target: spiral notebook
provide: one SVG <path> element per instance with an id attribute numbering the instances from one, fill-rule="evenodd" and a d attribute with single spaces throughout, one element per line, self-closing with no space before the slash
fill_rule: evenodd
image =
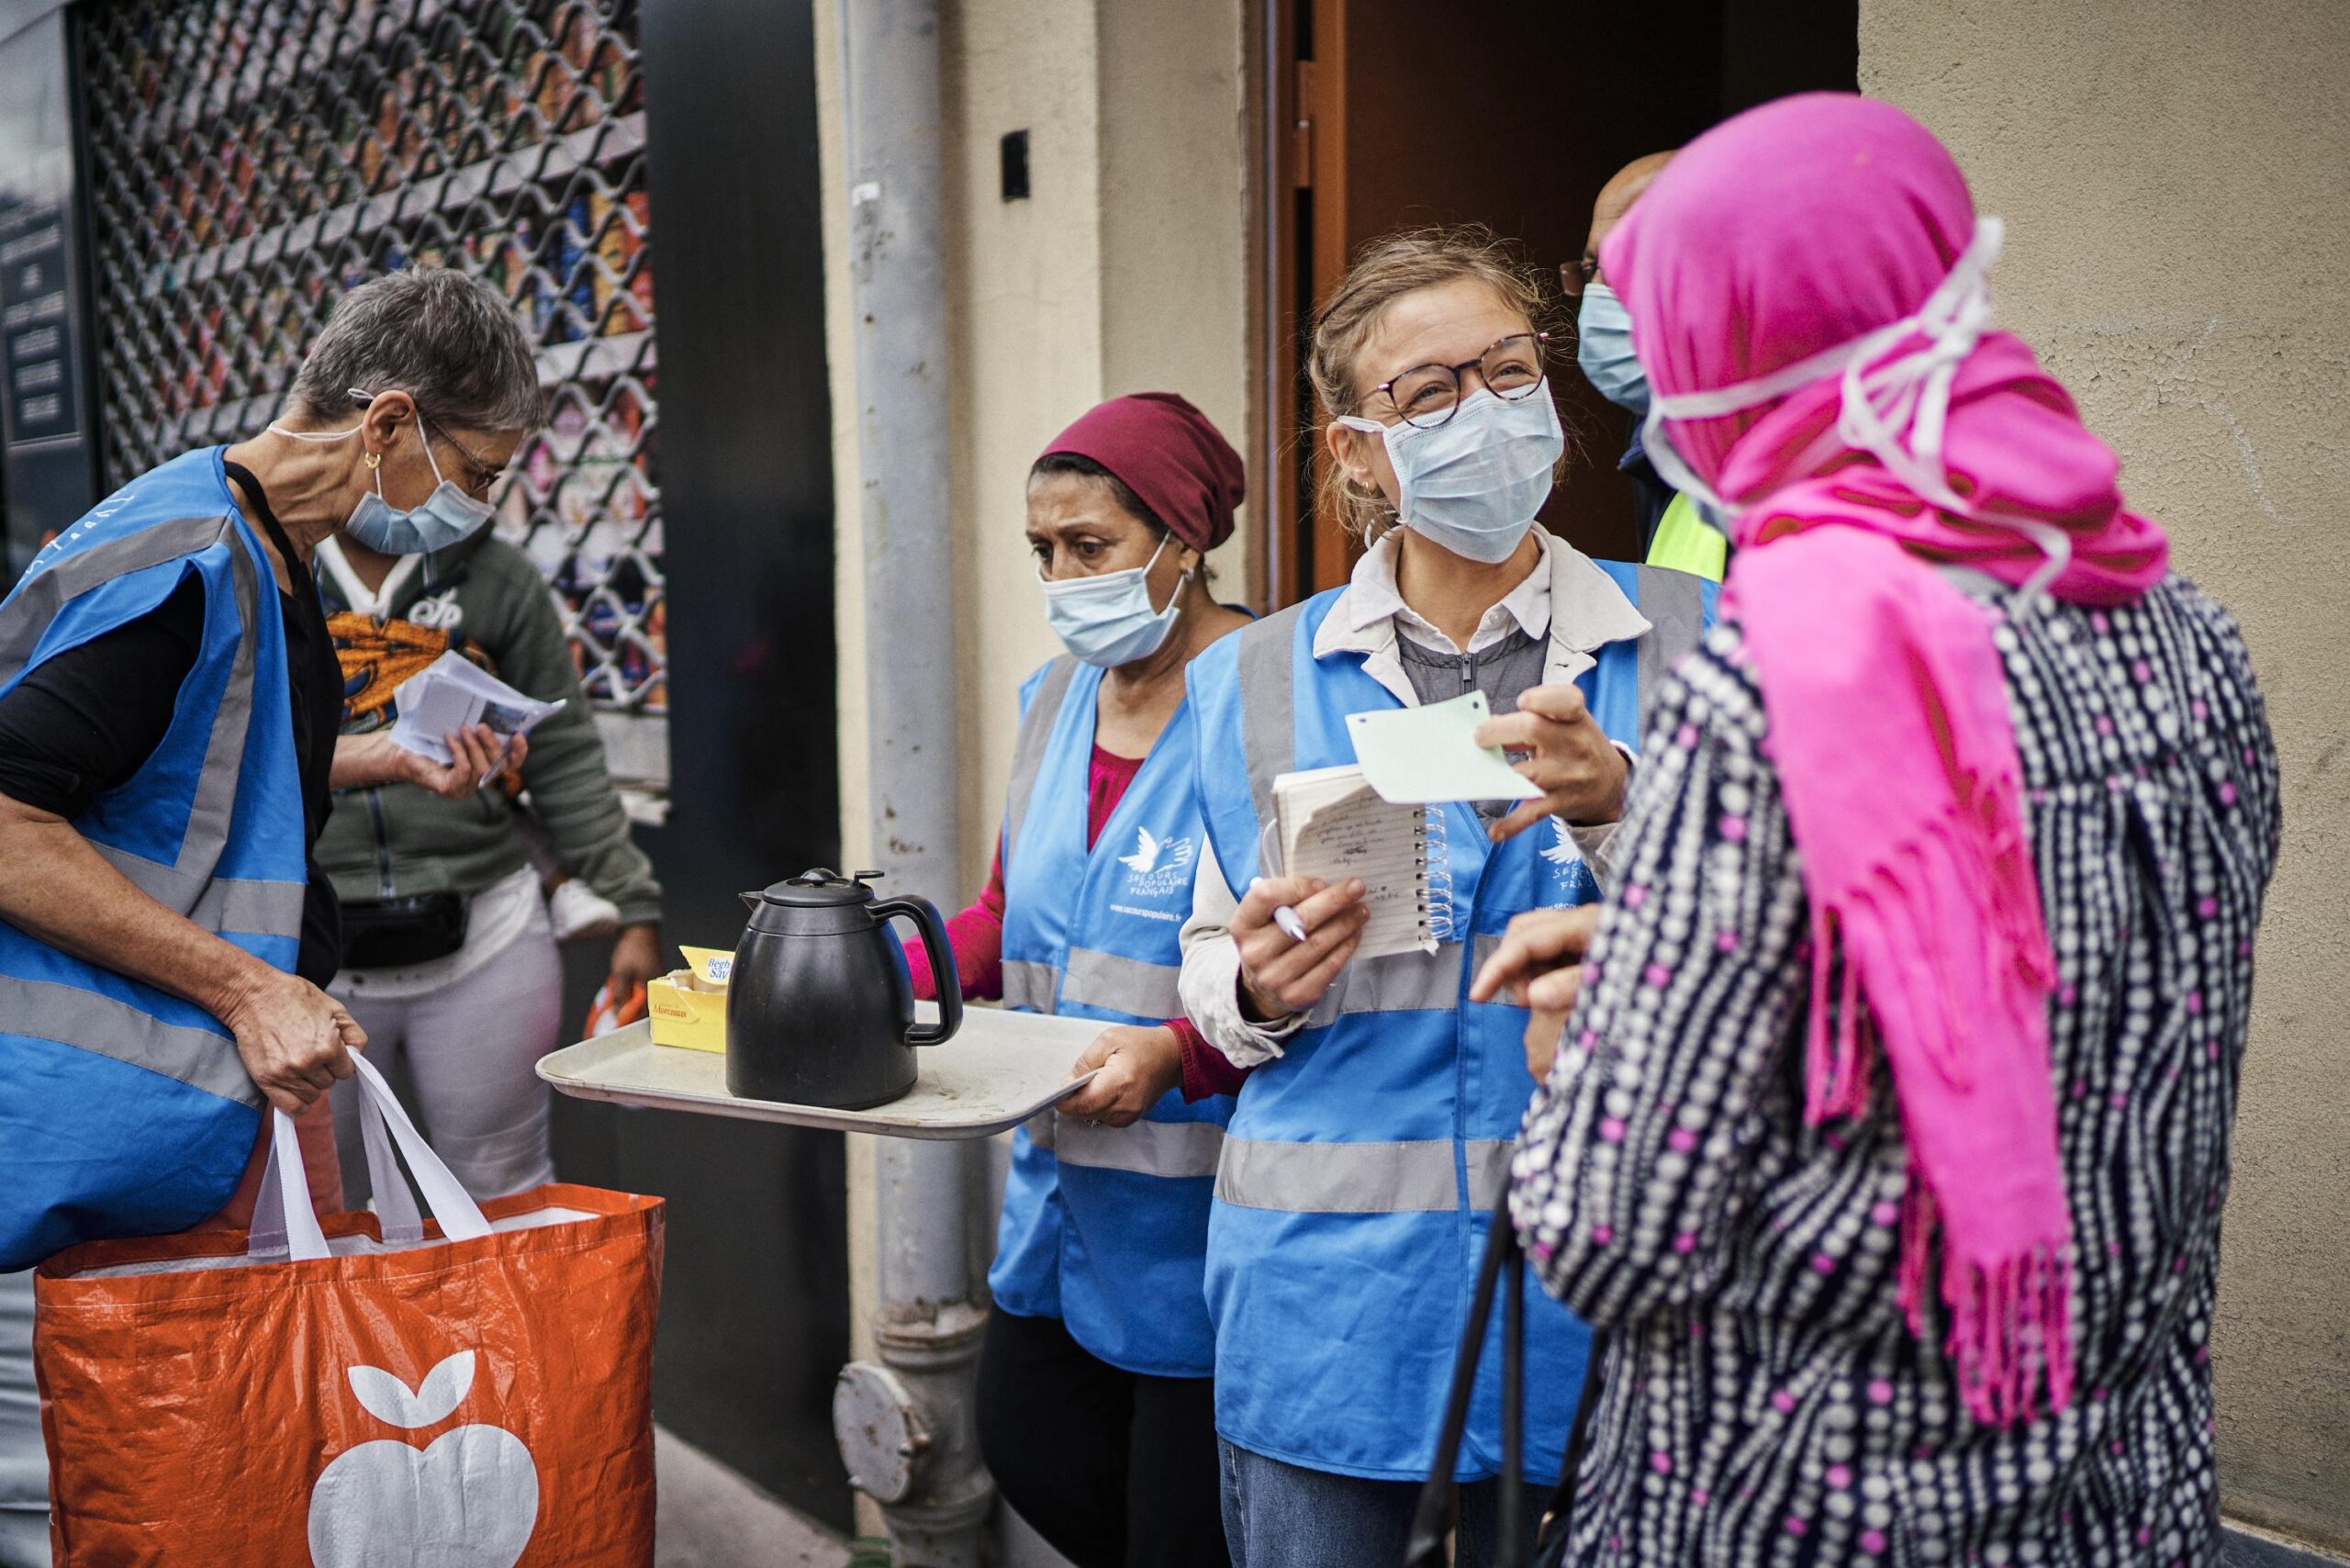
<path id="1" fill-rule="evenodd" d="M 1272 783 L 1275 822 L 1268 825 L 1267 862 L 1280 874 L 1337 883 L 1353 877 L 1365 882 L 1370 918 L 1355 957 L 1356 961 L 1409 952 L 1429 952 L 1451 934 L 1448 872 L 1444 869 L 1442 810 L 1386 801 L 1373 790 L 1360 765 L 1346 765 L 1278 776 Z"/>

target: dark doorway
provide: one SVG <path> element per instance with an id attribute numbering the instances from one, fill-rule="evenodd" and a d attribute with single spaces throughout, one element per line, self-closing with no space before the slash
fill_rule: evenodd
<path id="1" fill-rule="evenodd" d="M 666 824 L 645 835 L 666 889 L 666 940 L 731 948 L 744 922 L 736 893 L 838 858 L 830 419 L 825 364 L 811 12 L 763 0 L 643 0 L 641 20 L 659 317 L 673 804 Z M 655 1377 L 655 1414 L 665 1425 L 802 1510 L 845 1531 L 851 1527 L 850 1495 L 830 1430 L 831 1389 L 848 1348 L 845 1163 L 839 1135 L 561 1101 L 556 1151 L 565 1177 L 666 1196 L 668 1247 Z"/>
<path id="2" fill-rule="evenodd" d="M 1264 422 L 1252 453 L 1261 466 L 1251 493 L 1268 498 L 1259 596 L 1270 607 L 1344 580 L 1354 554 L 1331 518 L 1315 516 L 1310 500 L 1318 458 L 1304 437 L 1317 422 L 1299 365 L 1313 305 L 1341 279 L 1349 255 L 1367 240 L 1406 225 L 1481 222 L 1519 241 L 1539 271 L 1580 255 L 1599 186 L 1631 158 L 1680 145 L 1727 115 L 1792 91 L 1856 87 L 1858 0 L 1650 0 L 1646 5 L 1582 6 L 1476 0 L 1431 6 L 1402 0 L 1262 0 L 1264 240 L 1258 371 Z M 1592 554 L 1622 558 L 1638 551 L 1630 483 L 1615 469 L 1628 435 L 1628 418 L 1594 393 L 1575 369 L 1572 321 L 1555 322 L 1551 372 L 1574 459 L 1542 516 L 1547 525 Z"/>

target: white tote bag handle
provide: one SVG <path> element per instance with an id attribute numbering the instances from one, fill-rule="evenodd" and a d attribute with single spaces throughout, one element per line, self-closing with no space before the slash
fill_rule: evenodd
<path id="1" fill-rule="evenodd" d="M 408 1245 L 421 1238 L 421 1220 L 414 1199 L 393 1158 L 392 1144 L 397 1144 L 429 1208 L 449 1240 L 465 1240 L 490 1234 L 490 1226 L 478 1206 L 422 1137 L 379 1072 L 361 1054 L 352 1053 L 362 1106 L 363 1133 L 382 1234 L 386 1244 Z M 261 1257 L 284 1252 L 294 1261 L 325 1258 L 330 1254 L 309 1193 L 294 1117 L 274 1110 L 273 1141 L 250 1232 L 249 1254 Z"/>

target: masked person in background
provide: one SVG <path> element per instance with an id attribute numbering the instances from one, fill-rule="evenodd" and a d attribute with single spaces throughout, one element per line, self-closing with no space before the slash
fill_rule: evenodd
<path id="1" fill-rule="evenodd" d="M 175 1231 L 251 1198 L 262 1160 L 263 1102 L 297 1113 L 344 1076 L 364 1032 L 321 987 L 339 967 L 340 923 L 332 888 L 309 857 L 328 812 L 330 788 L 403 780 L 458 798 L 470 794 L 498 755 L 486 728 L 448 737 L 454 763 L 442 767 L 380 737 L 337 744 L 343 688 L 309 566 L 313 550 L 337 531 L 384 543 L 417 528 L 459 536 L 487 522 L 479 490 L 540 417 L 535 365 L 524 333 L 495 292 L 459 274 L 422 268 L 370 281 L 344 295 L 302 364 L 281 420 L 248 442 L 189 453 L 127 484 L 43 550 L 0 610 L 0 1140 L 11 1174 L 0 1186 L 0 1269 L 22 1268 L 75 1238 Z M 320 1208 L 340 1208 L 330 1131 L 317 1105 L 303 1143 Z"/>
<path id="2" fill-rule="evenodd" d="M 456 539 L 415 528 L 371 545 L 347 537 L 320 543 L 321 587 L 344 679 L 343 734 L 373 734 L 395 723 L 399 682 L 453 649 L 532 699 L 562 706 L 531 733 L 527 759 L 469 798 L 453 801 L 398 781 L 340 792 L 317 856 L 342 898 L 345 931 L 344 968 L 329 989 L 368 1034 L 373 1061 L 386 1072 L 404 1061 L 422 1121 L 441 1155 L 476 1200 L 522 1192 L 553 1180 L 549 1092 L 532 1065 L 557 1044 L 562 998 L 561 958 L 525 832 L 542 831 L 571 890 L 592 891 L 616 909 L 621 925 L 610 963 L 610 995 L 620 1000 L 664 969 L 656 924 L 661 892 L 647 857 L 635 845 L 546 582 L 523 553 L 482 527 Z M 333 1094 L 346 1193 L 355 1204 L 370 1194 L 355 1083 Z M 467 478 L 494 485 L 498 471 L 476 467 Z"/>
<path id="3" fill-rule="evenodd" d="M 1006 1500 L 1078 1568 L 1203 1568 L 1226 1562 L 1217 1502 L 1211 1333 L 1201 1284 L 1210 1191 L 1230 1100 L 1177 1087 L 1205 1052 L 1176 997 L 1180 935 L 1203 832 L 1195 793 L 1193 722 L 1183 671 L 1203 649 L 1248 620 L 1209 595 L 1203 556 L 1230 535 L 1245 489 L 1242 462 L 1213 424 L 1180 396 L 1147 392 L 1104 402 L 1061 432 L 1032 466 L 1027 484 L 1028 542 L 1037 559 L 1046 618 L 1068 651 L 1028 678 L 996 863 L 982 900 L 947 923 L 964 996 L 1112 1025 L 1075 1066 L 1099 1075 L 1074 1097 L 1015 1134 L 980 1365 L 978 1417 L 983 1455 Z M 936 982 L 919 946 L 907 949 L 918 995 L 934 996 Z"/>
<path id="4" fill-rule="evenodd" d="M 2210 1342 L 2256 926 L 2279 843 L 2277 758 L 2244 646 L 2228 613 L 2166 568 L 2165 532 L 2126 508 L 2115 458 L 2020 340 L 1987 329 L 1999 230 L 1934 136 L 1890 105 L 1823 93 L 1751 110 L 1693 142 L 1605 246 L 1654 386 L 1650 450 L 1686 489 L 1719 495 L 1738 533 L 1725 626 L 1675 672 L 1617 840 L 1618 890 L 1596 921 L 1545 914 L 1515 925 L 1477 994 L 1517 987 L 1552 1014 L 1582 996 L 1524 1128 L 1511 1204 L 1537 1269 L 1561 1298 L 1613 1331 L 1569 1545 L 1575 1562 L 2212 1564 L 2221 1557 Z"/>
<path id="5" fill-rule="evenodd" d="M 1347 584 L 1247 627 L 1203 653 L 1189 674 L 1204 835 L 1181 975 L 1184 1009 L 1214 1047 L 1250 1074 L 1237 1094 L 1217 1179 L 1207 1254 L 1227 1540 L 1241 1568 L 1346 1568 L 1400 1561 L 1418 1486 L 1429 1464 L 1492 1206 L 1530 1088 L 1520 1062 L 1524 1012 L 1463 1002 L 1473 956 L 1523 910 L 1592 901 L 1630 765 L 1625 751 L 1671 660 L 1694 644 L 1711 610 L 1712 586 L 1681 573 L 1592 561 L 1535 524 L 1565 444 L 1548 379 L 1539 293 L 1505 249 L 1485 232 L 1436 230 L 1374 242 L 1319 311 L 1310 373 L 1326 414 L 1330 502 L 1370 545 Z M 1547 792 L 1504 816 L 1464 802 L 1436 807 L 1429 855 L 1450 889 L 1435 950 L 1354 960 L 1366 914 L 1360 880 L 1334 887 L 1269 874 L 1259 855 L 1275 776 L 1354 761 L 1345 716 L 1448 700 L 1474 689 L 1492 705 L 1482 740 L 1531 753 L 1520 767 Z M 1588 1334 L 1566 1311 L 1529 1290 L 1528 1475 L 1556 1474 L 1583 1371 Z M 1490 1370 L 1459 1464 L 1460 1561 L 1494 1559 L 1500 1418 Z M 1274 919 L 1288 905 L 1305 934 L 1295 940 Z"/>
<path id="6" fill-rule="evenodd" d="M 1673 156 L 1669 151 L 1636 159 L 1609 179 L 1596 198 L 1586 244 L 1580 261 L 1561 264 L 1561 286 L 1568 297 L 1579 299 L 1577 356 L 1583 373 L 1598 392 L 1632 416 L 1632 432 L 1618 466 L 1635 485 L 1637 515 L 1646 562 L 1720 581 L 1727 558 L 1727 541 L 1717 520 L 1707 517 L 1701 505 L 1663 480 L 1645 452 L 1641 431 L 1650 403 L 1648 379 L 1633 349 L 1629 316 L 1605 278 L 1600 260 L 1601 244 Z"/>

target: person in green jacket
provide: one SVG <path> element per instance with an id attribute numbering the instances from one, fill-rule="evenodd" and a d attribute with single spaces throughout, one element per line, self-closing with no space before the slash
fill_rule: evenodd
<path id="1" fill-rule="evenodd" d="M 375 733 L 396 722 L 398 685 L 452 650 L 537 700 L 564 703 L 516 749 L 520 761 L 468 798 L 451 800 L 399 783 L 340 793 L 316 853 L 344 903 L 345 965 L 329 990 L 369 1032 L 371 1059 L 383 1069 L 403 1059 L 435 1148 L 477 1199 L 520 1192 L 553 1180 L 548 1094 L 532 1064 L 559 1042 L 562 975 L 540 862 L 566 874 L 557 904 L 607 905 L 619 928 L 610 974 L 615 1000 L 665 970 L 657 925 L 662 893 L 647 857 L 634 842 L 547 585 L 523 553 L 487 528 L 446 550 L 393 557 L 340 540 L 320 548 L 319 577 L 345 682 L 344 735 Z M 347 1195 L 354 1204 L 369 1191 L 355 1099 L 345 1088 L 336 1105 Z M 458 481 L 487 494 L 497 473 L 465 475 Z"/>

